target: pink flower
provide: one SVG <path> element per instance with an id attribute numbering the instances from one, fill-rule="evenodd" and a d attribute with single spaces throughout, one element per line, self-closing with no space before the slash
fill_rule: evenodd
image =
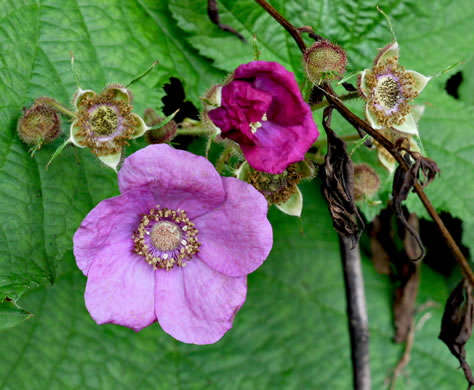
<path id="1" fill-rule="evenodd" d="M 228 84 L 222 87 L 220 107 L 211 110 L 208 114 L 213 123 L 220 129 L 223 137 L 227 137 L 239 143 L 242 150 L 248 162 L 254 169 L 273 174 L 282 173 L 290 164 L 303 160 L 305 154 L 317 138 L 319 133 L 313 119 L 310 107 L 304 101 L 293 74 L 276 62 L 255 61 L 240 66 L 235 70 L 232 81 Z"/>
<path id="2" fill-rule="evenodd" d="M 246 275 L 260 266 L 269 254 L 272 246 L 272 229 L 267 217 L 267 203 L 264 197 L 249 184 L 233 178 L 220 177 L 212 165 L 204 158 L 185 151 L 176 150 L 163 143 L 141 149 L 126 159 L 118 175 L 121 195 L 100 202 L 86 217 L 74 236 L 74 252 L 78 266 L 88 278 L 85 294 L 85 302 L 91 316 L 98 324 L 111 323 L 122 325 L 138 331 L 158 320 L 163 330 L 180 341 L 198 344 L 216 343 L 232 325 L 233 319 L 245 300 L 247 287 Z"/>

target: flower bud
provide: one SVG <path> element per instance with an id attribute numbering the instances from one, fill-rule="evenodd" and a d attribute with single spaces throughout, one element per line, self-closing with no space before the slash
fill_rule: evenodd
<path id="1" fill-rule="evenodd" d="M 220 133 L 220 129 L 216 127 L 209 117 L 208 112 L 212 110 L 221 106 L 222 94 L 222 84 L 216 84 L 211 87 L 201 98 L 204 109 L 201 113 L 201 122 L 204 128 L 206 128 L 211 134 Z"/>
<path id="2" fill-rule="evenodd" d="M 338 46 L 326 40 L 321 40 L 316 42 L 309 48 L 305 52 L 303 56 L 303 63 L 306 74 L 310 81 L 315 84 L 319 84 L 323 81 L 330 81 L 342 79 L 346 67 L 347 59 L 345 51 Z"/>
<path id="3" fill-rule="evenodd" d="M 366 198 L 371 198 L 378 190 L 380 186 L 380 179 L 379 177 L 373 168 L 366 164 L 354 164 L 354 196 L 356 201 L 362 200 Z"/>
<path id="4" fill-rule="evenodd" d="M 145 134 L 145 137 L 148 143 L 151 144 L 167 143 L 171 141 L 176 135 L 177 131 L 177 125 L 174 120 L 170 120 L 167 124 L 160 128 L 147 131 Z M 144 114 L 144 119 L 147 126 L 151 127 L 159 125 L 164 119 L 157 114 L 154 110 L 150 108 L 146 108 Z"/>
<path id="5" fill-rule="evenodd" d="M 60 119 L 55 111 L 49 106 L 41 103 L 39 104 L 35 104 L 30 108 L 24 111 L 24 115 L 18 120 L 17 130 L 20 138 L 27 144 L 35 147 L 35 150 L 39 149 L 43 143 L 47 144 L 52 142 L 60 136 L 61 128 Z"/>

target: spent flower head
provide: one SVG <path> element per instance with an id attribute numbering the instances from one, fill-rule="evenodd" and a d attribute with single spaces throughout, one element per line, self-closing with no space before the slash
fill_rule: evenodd
<path id="1" fill-rule="evenodd" d="M 266 197 L 269 206 L 274 205 L 281 211 L 286 214 L 294 216 L 301 216 L 303 205 L 303 196 L 297 185 L 303 180 L 309 180 L 315 177 L 316 173 L 316 169 L 310 161 L 306 160 L 290 165 L 286 170 L 279 174 L 271 174 L 252 169 L 247 162 L 242 163 L 235 173 L 236 177 L 249 183 Z"/>
<path id="2" fill-rule="evenodd" d="M 391 128 L 407 134 L 418 134 L 416 122 L 412 114 L 410 102 L 424 89 L 430 78 L 411 70 L 407 70 L 398 64 L 399 52 L 399 44 L 395 41 L 380 50 L 374 62 L 372 69 L 365 69 L 359 77 L 358 83 L 360 95 L 366 100 L 365 116 L 373 129 Z"/>
<path id="3" fill-rule="evenodd" d="M 60 119 L 56 111 L 50 106 L 42 102 L 45 98 L 42 97 L 37 99 L 30 109 L 24 109 L 24 113 L 20 118 L 17 125 L 18 134 L 22 141 L 31 146 L 30 152 L 31 152 L 32 157 L 36 151 L 40 149 L 43 144 L 49 144 L 58 138 L 61 132 L 61 124 Z"/>
<path id="4" fill-rule="evenodd" d="M 100 202 L 86 217 L 74 236 L 74 252 L 77 264 L 88 278 L 85 293 L 85 302 L 91 316 L 98 324 L 111 323 L 129 327 L 138 331 L 158 320 L 163 330 L 175 338 L 186 343 L 207 344 L 216 342 L 231 328 L 234 317 L 245 301 L 247 288 L 247 276 L 263 263 L 272 248 L 272 229 L 267 217 L 267 203 L 264 197 L 250 185 L 235 178 L 221 177 L 209 161 L 185 151 L 176 150 L 165 144 L 147 146 L 126 158 L 118 174 L 118 179 L 121 195 Z"/>
<path id="5" fill-rule="evenodd" d="M 85 90 L 79 89 L 74 96 L 73 103 L 76 110 L 76 118 L 72 123 L 70 129 L 70 141 L 77 146 L 82 148 L 87 147 L 105 164 L 115 169 L 120 161 L 122 148 L 127 145 L 130 139 L 142 136 L 148 129 L 142 118 L 138 115 L 132 112 L 132 96 L 129 90 L 118 84 L 111 84 L 98 94 L 91 90 Z"/>
<path id="6" fill-rule="evenodd" d="M 359 201 L 372 198 L 377 192 L 380 186 L 380 179 L 377 173 L 372 167 L 367 164 L 362 163 L 360 164 L 354 164 L 354 197 L 356 201 Z"/>

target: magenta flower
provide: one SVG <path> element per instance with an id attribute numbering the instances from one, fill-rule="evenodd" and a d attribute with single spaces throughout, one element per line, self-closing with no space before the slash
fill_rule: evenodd
<path id="1" fill-rule="evenodd" d="M 212 110 L 208 114 L 213 123 L 221 130 L 222 137 L 226 137 L 238 142 L 248 162 L 254 169 L 273 174 L 280 174 L 291 164 L 303 160 L 305 154 L 315 141 L 319 134 L 313 119 L 310 107 L 304 101 L 293 74 L 276 62 L 255 61 L 240 66 L 235 70 L 232 81 L 222 87 L 220 106 Z"/>
<path id="2" fill-rule="evenodd" d="M 237 179 L 221 177 L 208 160 L 185 151 L 176 150 L 162 143 L 141 149 L 126 159 L 118 175 L 121 195 L 100 202 L 86 217 L 74 236 L 74 252 L 78 266 L 88 278 L 85 294 L 85 302 L 91 316 L 98 324 L 111 323 L 122 325 L 138 331 L 158 320 L 163 330 L 180 341 L 198 344 L 216 343 L 232 325 L 233 319 L 245 300 L 247 287 L 246 275 L 260 266 L 269 254 L 272 246 L 272 229 L 267 217 L 267 200 L 250 185 Z"/>

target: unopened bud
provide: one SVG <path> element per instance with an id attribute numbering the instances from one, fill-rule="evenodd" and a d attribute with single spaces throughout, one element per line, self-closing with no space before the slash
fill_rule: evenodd
<path id="1" fill-rule="evenodd" d="M 379 177 L 373 168 L 366 164 L 355 164 L 354 167 L 354 196 L 356 201 L 362 200 L 366 198 L 371 198 L 378 190 L 380 186 L 380 179 Z"/>
<path id="2" fill-rule="evenodd" d="M 303 63 L 308 79 L 315 84 L 319 84 L 323 81 L 330 81 L 342 79 L 346 67 L 347 59 L 345 51 L 338 46 L 326 40 L 321 40 L 316 42 L 309 48 L 305 52 L 303 56 Z"/>
<path id="3" fill-rule="evenodd" d="M 52 142 L 60 136 L 61 128 L 60 120 L 57 113 L 49 106 L 45 104 L 35 104 L 32 107 L 24 111 L 24 115 L 19 119 L 17 128 L 19 136 L 26 144 L 36 147 L 36 150 L 40 148 L 43 143 L 47 144 Z"/>
<path id="4" fill-rule="evenodd" d="M 149 144 L 157 144 L 170 142 L 177 134 L 177 125 L 174 120 L 170 120 L 169 122 L 162 127 L 157 129 L 150 130 L 145 133 L 145 138 Z M 146 108 L 144 114 L 144 119 L 147 126 L 152 127 L 159 125 L 165 118 L 160 117 L 154 110 L 150 108 Z"/>

